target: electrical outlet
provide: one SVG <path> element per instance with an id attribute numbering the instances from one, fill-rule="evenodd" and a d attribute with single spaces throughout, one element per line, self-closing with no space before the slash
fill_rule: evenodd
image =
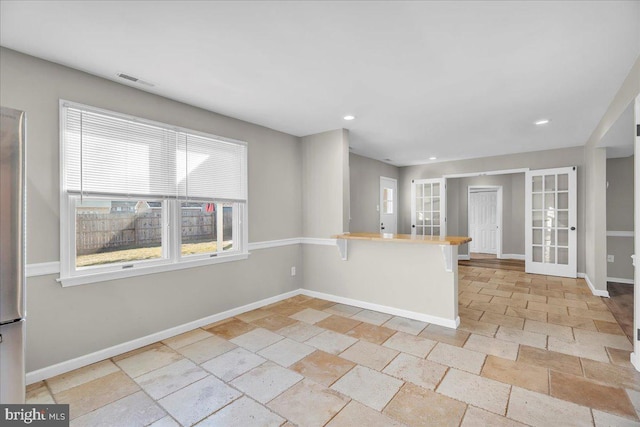
<path id="1" fill-rule="evenodd" d="M 296 274 L 296 267 L 294 266 L 292 267 L 291 268 L 291 276 L 295 276 Z"/>
<path id="2" fill-rule="evenodd" d="M 613 263 L 614 261 L 614 255 L 607 255 L 607 260 L 609 263 Z"/>

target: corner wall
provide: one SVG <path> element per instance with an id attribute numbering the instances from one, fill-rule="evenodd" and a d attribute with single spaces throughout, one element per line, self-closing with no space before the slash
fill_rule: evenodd
<path id="1" fill-rule="evenodd" d="M 207 111 L 4 48 L 0 48 L 0 104 L 27 112 L 27 264 L 51 263 L 55 266 L 59 259 L 59 98 L 249 142 L 249 242 L 260 242 L 300 237 L 302 233 L 302 193 L 301 146 L 297 137 Z M 27 278 L 27 372 L 33 371 L 257 301 L 302 287 L 302 274 L 292 277 L 289 270 L 293 266 L 302 267 L 300 244 L 252 251 L 248 260 L 63 288 L 56 281 L 57 273 Z"/>
<path id="2" fill-rule="evenodd" d="M 627 107 L 640 93 L 640 56 L 639 56 L 598 124 L 585 145 L 585 166 L 587 174 L 586 187 L 587 185 L 585 215 L 587 219 L 587 227 L 585 240 L 586 248 L 585 258 L 586 264 L 585 270 L 588 280 L 593 288 L 606 294 L 607 285 L 606 280 L 607 273 L 606 246 L 607 239 L 606 232 L 606 153 L 604 148 L 599 148 L 598 145 L 605 134 L 618 119 Z M 636 352 L 640 348 L 636 345 Z"/>
<path id="3" fill-rule="evenodd" d="M 607 262 L 607 280 L 612 281 L 633 283 L 634 273 L 631 256 L 634 252 L 634 240 L 633 236 L 634 226 L 634 197 L 630 196 L 634 194 L 634 156 L 633 157 L 606 159 L 607 199 L 606 219 L 607 227 L 607 255 L 614 255 L 614 262 Z M 609 235 L 614 234 L 628 234 L 626 235 Z"/>
<path id="4" fill-rule="evenodd" d="M 379 232 L 380 214 L 379 210 L 380 198 L 380 177 L 382 176 L 398 180 L 399 176 L 399 168 L 379 161 L 351 153 L 349 157 L 350 181 L 351 218 L 349 229 L 352 232 Z M 398 212 L 398 220 L 401 214 Z"/>
<path id="5" fill-rule="evenodd" d="M 302 162 L 302 188 L 303 194 L 302 225 L 302 236 L 310 238 L 327 238 L 348 231 L 349 205 L 349 182 L 348 131 L 341 129 L 316 134 L 307 136 L 301 138 Z"/>

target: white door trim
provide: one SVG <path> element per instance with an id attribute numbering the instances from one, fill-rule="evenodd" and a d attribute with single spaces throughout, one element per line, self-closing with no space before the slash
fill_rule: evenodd
<path id="1" fill-rule="evenodd" d="M 637 331 L 640 327 L 640 261 L 638 261 L 640 254 L 640 225 L 640 135 L 638 135 L 638 128 L 640 125 L 640 95 L 635 100 L 635 125 L 636 135 L 634 145 L 634 169 L 635 173 L 634 202 L 634 214 L 635 220 L 634 233 L 635 237 L 634 248 L 635 255 L 633 259 L 634 271 L 634 341 L 634 351 L 631 355 L 630 359 L 636 370 L 640 371 L 640 343 Z"/>
<path id="2" fill-rule="evenodd" d="M 397 179 L 395 178 L 380 176 L 379 181 L 379 228 L 383 222 L 383 217 L 382 219 L 383 211 L 383 205 L 382 184 L 383 180 L 388 180 L 394 182 L 393 208 L 393 214 L 392 214 L 394 218 L 395 230 L 383 231 L 388 233 L 391 232 L 395 235 L 397 233 L 398 219 L 398 206 L 399 202 L 398 191 L 398 186 Z M 382 230 L 379 231 L 383 232 Z"/>
<path id="3" fill-rule="evenodd" d="M 443 175 L 443 178 L 459 178 L 472 177 L 483 176 L 500 175 L 511 174 L 524 173 L 528 172 L 531 168 L 519 168 L 517 169 L 499 170 L 476 172 L 467 173 L 451 174 L 447 174 Z"/>
<path id="4" fill-rule="evenodd" d="M 498 230 L 496 234 L 496 257 L 500 260 L 503 256 L 502 250 L 503 230 L 503 186 L 485 185 L 486 186 L 478 185 L 473 186 L 468 186 L 467 197 L 467 230 L 470 231 L 470 204 L 471 194 L 483 190 L 495 191 L 497 193 L 496 202 L 496 219 L 498 227 Z M 471 255 L 471 251 L 469 247 L 469 255 Z"/>

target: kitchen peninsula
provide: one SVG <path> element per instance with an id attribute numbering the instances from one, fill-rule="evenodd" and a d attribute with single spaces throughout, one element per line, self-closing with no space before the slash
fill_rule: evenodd
<path id="1" fill-rule="evenodd" d="M 351 233 L 334 236 L 343 261 L 342 270 L 343 283 L 340 289 L 335 289 L 332 293 L 347 300 L 355 300 L 370 304 L 373 309 L 426 322 L 454 328 L 459 325 L 458 308 L 458 246 L 470 242 L 472 238 L 464 237 L 415 236 L 403 234 Z"/>

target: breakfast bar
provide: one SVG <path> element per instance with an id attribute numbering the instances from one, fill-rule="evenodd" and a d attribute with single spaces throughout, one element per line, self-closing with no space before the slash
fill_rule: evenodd
<path id="1" fill-rule="evenodd" d="M 435 236 L 417 236 L 402 234 L 368 233 L 348 233 L 335 236 L 340 255 L 343 260 L 340 289 L 334 289 L 331 293 L 347 299 L 359 301 L 385 312 L 404 317 L 454 328 L 459 325 L 458 308 L 458 246 L 469 242 L 472 238 L 452 236 L 443 237 Z"/>

